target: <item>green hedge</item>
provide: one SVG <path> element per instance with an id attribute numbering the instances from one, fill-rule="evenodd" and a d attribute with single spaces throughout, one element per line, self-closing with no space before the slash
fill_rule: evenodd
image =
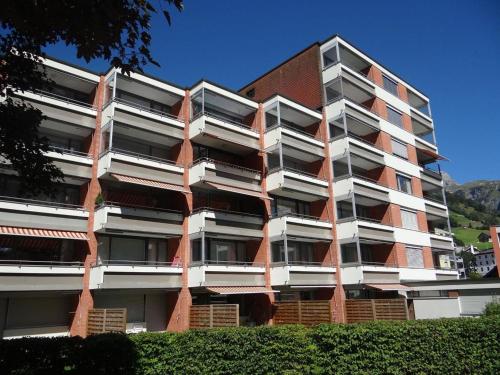
<path id="1" fill-rule="evenodd" d="M 0 374 L 217 374 L 441 374 L 500 374 L 500 317 L 486 318 L 474 318 L 397 322 L 379 322 L 351 325 L 322 325 L 312 329 L 296 326 L 220 329 L 190 331 L 183 333 L 149 333 L 126 336 L 117 334 L 100 335 L 87 338 L 31 338 L 0 341 Z"/>

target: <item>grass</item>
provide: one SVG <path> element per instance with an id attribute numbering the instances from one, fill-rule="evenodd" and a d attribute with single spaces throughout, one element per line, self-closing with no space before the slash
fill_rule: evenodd
<path id="1" fill-rule="evenodd" d="M 472 245 L 476 247 L 480 250 L 483 250 L 492 248 L 492 244 L 489 242 L 479 242 L 477 238 L 479 234 L 483 232 L 486 233 L 489 231 L 470 228 L 456 227 L 458 228 L 452 228 L 452 231 L 457 239 L 461 240 L 466 245 Z"/>

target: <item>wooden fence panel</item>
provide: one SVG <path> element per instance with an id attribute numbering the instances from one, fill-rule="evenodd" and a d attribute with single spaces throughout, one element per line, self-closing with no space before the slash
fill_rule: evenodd
<path id="1" fill-rule="evenodd" d="M 91 309 L 88 311 L 87 328 L 87 334 L 90 335 L 103 333 L 110 332 L 121 332 L 125 333 L 126 329 L 127 312 L 126 308 L 112 308 L 110 309 Z"/>
<path id="2" fill-rule="evenodd" d="M 408 320 L 408 312 L 406 303 L 406 299 L 352 299 L 345 301 L 345 307 L 347 323 L 365 322 L 375 320 Z"/>
<path id="3" fill-rule="evenodd" d="M 220 305 L 192 305 L 190 308 L 190 314 L 189 318 L 190 324 L 190 328 L 205 328 L 228 327 L 232 327 L 239 326 L 239 305 L 235 304 L 222 304 Z"/>
<path id="4" fill-rule="evenodd" d="M 333 321 L 332 309 L 330 301 L 326 300 L 320 300 L 302 301 L 288 301 L 278 302 L 274 304 L 274 310 L 273 321 L 275 325 L 286 324 L 302 324 L 307 326 L 311 326 L 323 323 L 329 323 Z"/>

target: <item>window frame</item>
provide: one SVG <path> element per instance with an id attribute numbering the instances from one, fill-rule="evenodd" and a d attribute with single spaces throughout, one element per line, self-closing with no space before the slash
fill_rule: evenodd
<path id="1" fill-rule="evenodd" d="M 403 129 L 404 126 L 403 121 L 403 113 L 395 108 L 389 105 L 386 105 L 387 115 L 387 121 L 392 124 L 398 127 Z M 391 121 L 391 117 L 389 115 L 390 112 L 394 113 L 399 115 L 399 122 Z"/>
<path id="2" fill-rule="evenodd" d="M 385 74 L 382 74 L 383 86 L 384 90 L 399 98 L 398 86 L 398 82 L 391 78 Z M 387 87 L 386 82 L 394 84 L 395 90 L 395 92 L 394 92 Z"/>
<path id="3" fill-rule="evenodd" d="M 396 174 L 397 190 L 404 193 L 412 195 L 413 193 L 412 179 L 411 176 L 410 176 L 400 173 L 397 172 Z M 402 187 L 400 183 L 400 177 L 407 179 L 409 182 L 409 192 L 402 189 Z"/>

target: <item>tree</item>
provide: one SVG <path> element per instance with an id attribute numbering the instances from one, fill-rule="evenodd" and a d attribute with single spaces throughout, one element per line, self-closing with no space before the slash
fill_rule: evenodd
<path id="1" fill-rule="evenodd" d="M 39 136 L 38 129 L 44 117 L 41 112 L 20 99 L 13 99 L 12 94 L 16 91 L 29 91 L 49 88 L 51 82 L 47 77 L 41 61 L 45 57 L 44 48 L 49 45 L 61 42 L 75 47 L 77 56 L 88 62 L 97 58 L 105 58 L 113 67 L 120 68 L 126 75 L 132 71 L 142 72 L 146 64 L 160 65 L 154 60 L 149 48 L 152 38 L 150 32 L 152 15 L 161 12 L 170 26 L 171 20 L 169 8 L 173 7 L 179 11 L 183 10 L 183 0 L 158 0 L 155 6 L 148 0 L 57 0 L 25 0 L 4 2 L 0 15 L 0 91 L 0 99 L 5 99 L 0 107 L 0 160 L 9 160 L 13 169 L 19 174 L 23 190 L 34 195 L 41 193 L 50 193 L 53 183 L 61 180 L 63 176 L 60 170 L 51 163 L 50 159 L 44 156 L 49 147 L 46 139 Z"/>
<path id="2" fill-rule="evenodd" d="M 469 278 L 473 278 L 476 274 L 480 276 L 477 272 L 476 266 L 475 259 L 474 255 L 470 252 L 465 250 L 459 253 L 459 255 L 463 260 L 464 267 L 465 273 Z"/>

